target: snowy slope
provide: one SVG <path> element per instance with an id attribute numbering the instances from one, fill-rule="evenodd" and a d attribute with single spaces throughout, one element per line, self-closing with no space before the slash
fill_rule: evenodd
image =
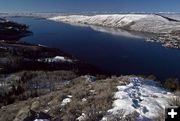
<path id="1" fill-rule="evenodd" d="M 169 33 L 176 30 L 180 30 L 180 22 L 170 21 L 167 19 L 157 15 L 151 14 L 108 14 L 106 15 L 95 15 L 91 16 L 79 15 L 58 16 L 50 18 L 49 19 L 51 20 L 65 22 L 72 23 L 76 23 L 92 25 L 104 26 L 108 27 L 119 28 L 125 28 L 123 29 L 138 31 L 156 33 Z"/>
<path id="2" fill-rule="evenodd" d="M 132 78 L 130 78 L 130 83 L 127 85 L 121 86 L 117 86 L 118 90 L 115 94 L 115 99 L 113 103 L 113 108 L 108 111 L 110 113 L 115 114 L 119 111 L 117 110 L 123 110 L 125 111 L 125 115 L 130 114 L 135 111 L 139 114 L 138 120 L 152 119 L 158 117 L 159 113 L 163 111 L 166 106 L 168 106 L 168 99 L 173 97 L 174 95 L 166 90 L 158 86 L 154 81 L 150 80 L 144 80 L 140 78 L 134 77 Z"/>

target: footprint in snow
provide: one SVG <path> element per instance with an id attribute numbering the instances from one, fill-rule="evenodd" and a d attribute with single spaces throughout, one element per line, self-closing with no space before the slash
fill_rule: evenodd
<path id="1" fill-rule="evenodd" d="M 144 114 L 148 112 L 149 110 L 148 111 L 147 107 L 143 107 L 142 111 Z"/>
<path id="2" fill-rule="evenodd" d="M 140 107 L 138 99 L 132 99 L 133 104 L 131 105 L 135 108 L 139 108 Z"/>

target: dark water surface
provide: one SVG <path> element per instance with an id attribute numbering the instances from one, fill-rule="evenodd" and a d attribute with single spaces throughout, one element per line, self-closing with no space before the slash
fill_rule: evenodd
<path id="1" fill-rule="evenodd" d="M 9 18 L 15 21 L 26 24 L 30 26 L 30 30 L 35 34 L 22 39 L 27 42 L 46 45 L 54 48 L 58 48 L 64 51 L 73 55 L 79 59 L 93 65 L 97 67 L 113 74 L 129 74 L 144 75 L 148 75 L 153 74 L 162 79 L 171 77 L 175 77 L 180 79 L 180 50 L 174 49 L 168 49 L 163 47 L 157 43 L 152 43 L 146 42 L 141 38 L 126 37 L 124 36 L 111 34 L 93 30 L 89 27 L 72 26 L 72 25 L 61 23 L 57 23 L 52 21 L 21 17 L 16 18 Z"/>

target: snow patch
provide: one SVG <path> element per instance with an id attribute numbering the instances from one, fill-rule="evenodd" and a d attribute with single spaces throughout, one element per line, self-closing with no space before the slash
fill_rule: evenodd
<path id="1" fill-rule="evenodd" d="M 33 121 L 49 121 L 51 120 L 45 119 L 36 119 Z"/>
<path id="2" fill-rule="evenodd" d="M 63 99 L 62 104 L 61 102 L 61 106 L 64 106 L 71 102 L 71 100 L 72 96 L 70 95 L 68 95 L 67 98 Z"/>
<path id="3" fill-rule="evenodd" d="M 86 117 L 85 113 L 81 113 L 83 114 L 77 118 L 77 121 L 86 121 Z"/>
<path id="4" fill-rule="evenodd" d="M 71 62 L 69 63 L 74 62 L 70 59 L 68 59 L 62 56 L 56 56 L 52 58 L 38 59 L 39 62 L 46 62 L 50 63 L 55 62 Z"/>
<path id="5" fill-rule="evenodd" d="M 82 102 L 86 102 L 87 100 L 88 99 L 84 98 L 83 97 Z"/>
<path id="6" fill-rule="evenodd" d="M 45 108 L 44 112 L 47 113 L 50 111 L 50 108 L 46 109 Z"/>

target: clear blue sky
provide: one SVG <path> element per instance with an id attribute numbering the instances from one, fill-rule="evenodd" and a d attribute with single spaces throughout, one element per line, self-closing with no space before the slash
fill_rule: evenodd
<path id="1" fill-rule="evenodd" d="M 137 12 L 158 12 L 162 11 L 167 12 L 180 12 L 180 0 L 0 0 L 0 12 L 17 12 L 21 11 L 30 12 L 106 12 L 132 12 L 130 11 Z"/>

